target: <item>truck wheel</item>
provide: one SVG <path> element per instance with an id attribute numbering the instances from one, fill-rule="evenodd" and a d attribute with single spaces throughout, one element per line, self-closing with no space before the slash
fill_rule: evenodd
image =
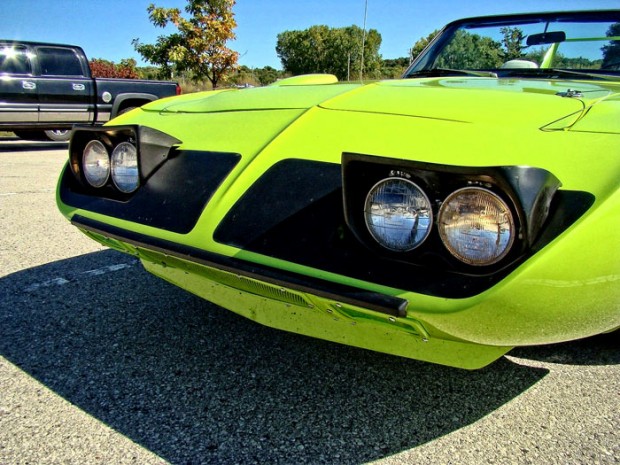
<path id="1" fill-rule="evenodd" d="M 70 140 L 72 132 L 70 129 L 56 129 L 52 130 L 46 130 L 45 135 L 49 140 L 56 141 L 60 141 L 65 142 Z"/>
<path id="2" fill-rule="evenodd" d="M 118 112 L 117 116 L 119 116 L 123 114 L 127 113 L 139 107 L 137 106 L 131 106 L 124 108 Z"/>

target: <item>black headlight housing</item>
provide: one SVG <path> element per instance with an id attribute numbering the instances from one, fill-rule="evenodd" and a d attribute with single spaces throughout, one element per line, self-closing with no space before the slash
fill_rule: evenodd
<path id="1" fill-rule="evenodd" d="M 116 186 L 111 175 L 102 185 L 94 186 L 87 178 L 85 171 L 84 150 L 91 144 L 95 143 L 107 152 L 108 163 L 115 149 L 124 146 L 134 147 L 137 154 L 137 167 L 140 184 L 144 183 L 173 153 L 171 149 L 182 142 L 167 134 L 148 127 L 129 125 L 121 126 L 105 127 L 75 126 L 69 148 L 70 166 L 75 177 L 86 190 L 95 189 L 98 195 L 106 195 L 112 198 L 125 199 L 133 193 L 124 191 Z"/>
<path id="2" fill-rule="evenodd" d="M 540 168 L 521 166 L 476 167 L 452 166 L 357 154 L 345 153 L 342 157 L 343 188 L 345 219 L 351 231 L 362 244 L 378 253 L 390 256 L 394 259 L 423 264 L 429 262 L 440 260 L 458 269 L 468 269 L 472 267 L 484 267 L 484 272 L 504 266 L 523 254 L 537 239 L 548 216 L 554 196 L 561 184 L 554 175 Z M 409 217 L 416 219 L 400 226 L 418 228 L 423 224 L 429 238 L 410 250 L 395 251 L 378 240 L 368 219 L 368 199 L 382 182 L 394 184 L 399 180 L 416 187 L 428 200 L 428 206 L 420 210 L 424 215 L 413 210 Z M 465 198 L 468 194 L 482 197 L 481 203 L 489 210 L 493 208 L 505 210 L 494 214 L 504 216 L 496 228 L 504 228 L 495 235 L 499 244 L 501 235 L 505 250 L 499 251 L 496 257 L 482 261 L 468 260 L 455 253 L 451 244 L 447 244 L 444 231 L 450 227 L 445 224 L 447 201 L 452 201 L 460 195 Z M 466 232 L 473 244 L 482 239 L 482 220 L 468 226 L 473 233 Z M 391 199 L 394 203 L 392 214 L 400 218 L 405 215 L 399 210 L 415 207 L 402 207 L 403 201 L 392 195 Z M 476 216 L 457 205 L 452 207 L 451 216 L 465 215 Z M 480 216 L 492 214 L 480 211 Z M 390 215 L 388 204 L 384 210 Z M 492 233 L 490 240 L 495 240 Z"/>
<path id="3" fill-rule="evenodd" d="M 214 238 L 217 242 L 279 259 L 373 283 L 424 294 L 452 298 L 464 298 L 479 294 L 494 285 L 573 224 L 593 203 L 594 197 L 587 192 L 556 190 L 560 182 L 544 170 L 518 167 L 464 168 L 406 161 L 398 159 L 346 153 L 342 158 L 342 164 L 292 158 L 281 160 L 265 172 L 240 198 L 216 228 Z M 457 259 L 444 247 L 434 222 L 428 235 L 415 249 L 402 251 L 389 250 L 377 243 L 366 227 L 364 207 L 369 191 L 381 180 L 389 177 L 408 180 L 408 176 L 416 186 L 424 190 L 432 206 L 434 219 L 446 197 L 464 186 L 483 189 L 501 197 L 515 219 L 516 238 L 508 253 L 495 263 L 487 266 L 471 265 Z"/>
<path id="4" fill-rule="evenodd" d="M 170 135 L 146 126 L 123 125 L 98 127 L 75 127 L 69 149 L 69 163 L 61 179 L 59 193 L 62 201 L 70 206 L 182 234 L 188 233 L 194 227 L 207 203 L 218 187 L 236 166 L 241 157 L 238 153 L 180 150 L 181 141 Z M 101 167 L 104 173 L 95 183 L 89 182 L 84 173 L 84 151 L 89 144 L 97 145 L 99 153 L 92 162 L 112 165 L 113 152 L 120 147 L 129 150 L 131 158 L 135 156 L 134 163 L 128 170 L 130 175 L 139 179 L 129 192 L 119 180 L 105 174 L 106 167 Z"/>

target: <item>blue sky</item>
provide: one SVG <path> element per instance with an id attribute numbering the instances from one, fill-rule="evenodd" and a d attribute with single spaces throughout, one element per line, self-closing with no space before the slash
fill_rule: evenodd
<path id="1" fill-rule="evenodd" d="M 151 43 L 167 31 L 154 27 L 148 20 L 146 9 L 150 3 L 166 7 L 185 7 L 186 0 L 0 0 L 0 38 L 69 43 L 82 46 L 90 58 L 101 58 L 117 62 L 124 58 L 134 58 L 143 64 L 131 44 L 132 39 L 137 38 L 146 43 Z M 408 50 L 417 40 L 452 20 L 469 16 L 517 12 L 614 8 L 620 8 L 620 0 L 409 0 L 368 0 L 367 27 L 377 29 L 383 38 L 380 52 L 385 59 L 407 56 Z M 270 66 L 280 69 L 281 65 L 275 50 L 278 33 L 288 30 L 305 29 L 313 25 L 322 24 L 332 27 L 363 25 L 365 0 L 238 0 L 234 10 L 237 23 L 237 39 L 228 45 L 241 54 L 240 64 L 252 67 Z"/>

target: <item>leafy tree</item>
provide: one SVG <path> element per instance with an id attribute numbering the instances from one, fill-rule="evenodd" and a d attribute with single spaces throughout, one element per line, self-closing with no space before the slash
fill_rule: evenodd
<path id="1" fill-rule="evenodd" d="M 595 60 L 583 57 L 578 57 L 570 58 L 559 52 L 556 52 L 552 64 L 553 68 L 570 69 L 600 69 L 603 60 L 599 59 Z M 521 58 L 537 63 L 542 63 L 546 54 L 547 48 L 545 47 L 539 47 L 541 48 L 533 49 L 526 54 Z"/>
<path id="2" fill-rule="evenodd" d="M 242 87 L 251 86 L 265 86 L 270 84 L 282 77 L 284 77 L 284 73 L 269 66 L 261 68 L 251 68 L 241 64 L 234 73 L 230 74 L 227 80 L 234 85 Z"/>
<path id="3" fill-rule="evenodd" d="M 603 58 L 602 68 L 605 69 L 620 70 L 620 42 L 611 40 L 608 45 L 602 46 Z M 607 37 L 616 37 L 620 36 L 620 23 L 613 23 L 607 32 Z"/>
<path id="4" fill-rule="evenodd" d="M 134 39 L 132 42 L 136 50 L 149 62 L 159 67 L 158 77 L 169 79 L 174 77 L 177 70 L 175 62 L 171 56 L 171 51 L 183 47 L 183 37 L 179 34 L 175 33 L 168 36 L 159 36 L 157 40 L 156 44 L 141 44 L 138 39 Z M 179 65 L 179 70 L 183 69 Z"/>
<path id="5" fill-rule="evenodd" d="M 524 35 L 521 29 L 514 27 L 502 27 L 500 31 L 503 37 L 500 43 L 488 37 L 461 30 L 457 31 L 454 37 L 441 53 L 441 57 L 438 61 L 437 66 L 446 68 L 465 69 L 478 69 L 499 67 L 503 62 L 523 57 L 523 44 Z M 436 30 L 429 35 L 418 40 L 410 50 L 411 59 L 415 59 L 440 31 Z"/>
<path id="6" fill-rule="evenodd" d="M 321 25 L 319 26 L 313 26 L 303 31 L 288 31 L 278 34 L 277 39 L 276 51 L 282 63 L 284 69 L 295 75 L 307 73 L 328 72 L 321 65 L 326 61 L 324 56 L 325 52 L 324 37 L 328 34 L 329 27 Z"/>
<path id="7" fill-rule="evenodd" d="M 89 64 L 93 77 L 106 78 L 114 78 L 137 79 L 140 77 L 136 67 L 137 63 L 134 59 L 122 59 L 120 65 L 110 61 L 101 59 L 90 59 Z"/>
<path id="8" fill-rule="evenodd" d="M 144 79 L 151 80 L 157 79 L 161 74 L 161 69 L 157 67 L 153 66 L 145 66 L 143 67 L 138 67 L 137 70 L 140 79 Z"/>
<path id="9" fill-rule="evenodd" d="M 503 36 L 502 42 L 504 49 L 504 53 L 503 60 L 506 61 L 522 58 L 523 54 L 523 48 L 522 44 L 525 37 L 522 30 L 516 27 L 502 27 L 500 30 Z"/>
<path id="10" fill-rule="evenodd" d="M 367 31 L 365 35 L 363 30 L 357 26 L 353 26 L 341 28 L 333 28 L 323 25 L 317 25 L 301 31 L 286 31 L 278 35 L 276 50 L 284 69 L 294 75 L 313 73 L 330 73 L 335 75 L 341 80 L 347 80 L 361 75 L 362 71 L 366 77 L 380 77 L 381 59 L 379 49 L 381 42 L 381 35 L 374 29 Z M 362 43 L 364 43 L 363 56 L 363 68 L 362 65 Z"/>
<path id="11" fill-rule="evenodd" d="M 279 78 L 283 77 L 283 73 L 269 66 L 266 66 L 262 68 L 256 68 L 253 70 L 254 74 L 261 85 L 265 86 L 270 84 L 274 82 Z"/>
<path id="12" fill-rule="evenodd" d="M 163 72 L 170 78 L 174 69 L 180 72 L 189 72 L 195 80 L 200 80 L 206 77 L 215 89 L 228 72 L 235 69 L 239 54 L 226 46 L 227 41 L 235 38 L 234 30 L 236 23 L 232 9 L 236 0 L 187 0 L 185 11 L 190 18 L 183 17 L 179 8 L 163 8 L 150 4 L 147 9 L 150 21 L 157 27 L 165 27 L 171 23 L 178 29 L 177 33 L 159 37 L 156 44 L 141 44 L 137 38 L 133 42 L 134 47 L 148 62 L 161 66 Z"/>
<path id="13" fill-rule="evenodd" d="M 227 81 L 235 85 L 239 86 L 250 85 L 254 86 L 257 82 L 252 69 L 244 65 L 236 67 L 236 70 L 227 77 Z"/>
<path id="14" fill-rule="evenodd" d="M 439 30 L 435 30 L 427 36 L 422 38 L 418 40 L 410 50 L 410 57 L 412 61 L 415 59 L 434 38 L 439 32 Z"/>
<path id="15" fill-rule="evenodd" d="M 437 61 L 436 66 L 440 68 L 465 69 L 480 69 L 497 68 L 504 62 L 503 58 L 504 54 L 502 48 L 502 44 L 490 38 L 460 30 L 455 33 L 455 36 L 449 44 L 445 47 Z"/>
<path id="16" fill-rule="evenodd" d="M 381 73 L 381 77 L 385 79 L 389 79 L 400 78 L 409 65 L 410 63 L 410 58 L 406 57 L 402 57 L 394 59 L 386 59 L 382 61 Z"/>

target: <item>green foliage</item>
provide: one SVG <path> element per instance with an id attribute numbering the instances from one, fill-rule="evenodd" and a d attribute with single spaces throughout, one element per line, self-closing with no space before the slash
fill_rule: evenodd
<path id="1" fill-rule="evenodd" d="M 90 69 L 93 77 L 98 78 L 113 78 L 136 79 L 140 77 L 136 67 L 137 63 L 134 59 L 122 59 L 120 64 L 115 64 L 114 62 L 102 59 L 91 59 L 89 62 Z"/>
<path id="2" fill-rule="evenodd" d="M 514 27 L 502 27 L 500 31 L 502 38 L 499 42 L 489 37 L 461 30 L 456 32 L 453 39 L 441 52 L 435 63 L 437 68 L 460 69 L 492 69 L 501 67 L 503 63 L 516 59 L 528 60 L 539 64 L 543 63 L 547 47 L 542 47 L 535 49 L 529 49 L 524 45 L 525 35 L 521 29 Z M 558 52 L 554 56 L 552 66 L 557 68 L 576 69 L 596 69 L 606 66 L 615 66 L 620 67 L 620 48 L 615 41 L 610 41 L 609 45 L 603 47 L 604 60 L 592 60 L 582 57 L 567 57 Z M 414 57 L 433 38 L 437 31 L 427 37 L 419 40 L 411 50 Z M 607 35 L 611 37 L 620 35 L 620 22 L 611 27 Z"/>
<path id="3" fill-rule="evenodd" d="M 183 40 L 180 34 L 172 34 L 168 36 L 159 36 L 157 40 L 156 44 L 141 44 L 138 39 L 134 39 L 132 42 L 136 51 L 142 55 L 146 61 L 157 66 L 159 70 L 157 77 L 164 79 L 170 79 L 175 76 L 177 68 L 175 61 L 171 58 L 171 51 L 182 46 Z M 182 70 L 182 65 L 177 67 Z"/>
<path id="4" fill-rule="evenodd" d="M 393 79 L 400 78 L 409 65 L 410 63 L 410 59 L 406 57 L 400 57 L 402 58 L 390 59 L 386 59 L 382 61 L 381 72 L 381 79 Z"/>
<path id="5" fill-rule="evenodd" d="M 577 70 L 582 69 L 586 70 L 589 69 L 597 69 L 601 68 L 602 60 L 591 60 L 583 57 L 571 58 L 565 56 L 561 53 L 557 52 L 554 57 L 552 65 L 554 68 L 569 69 L 573 69 Z M 543 47 L 531 51 L 521 57 L 523 59 L 531 61 L 539 64 L 543 62 L 547 50 Z"/>
<path id="6" fill-rule="evenodd" d="M 504 54 L 502 48 L 502 44 L 489 38 L 459 30 L 455 33 L 455 37 L 445 48 L 442 52 L 436 63 L 436 67 L 440 68 L 457 69 L 474 69 L 497 68 L 504 62 L 503 58 Z"/>
<path id="7" fill-rule="evenodd" d="M 604 69 L 616 70 L 620 70 L 620 43 L 617 41 L 610 41 L 609 44 L 602 47 L 603 57 L 603 62 L 601 67 Z M 620 36 L 620 23 L 616 23 L 611 26 L 607 32 L 607 37 L 616 37 Z"/>
<path id="8" fill-rule="evenodd" d="M 165 27 L 172 23 L 179 31 L 167 36 L 160 36 L 155 44 L 141 44 L 137 38 L 133 42 L 134 48 L 149 62 L 161 67 L 162 73 L 169 78 L 173 76 L 174 71 L 187 73 L 197 80 L 208 78 L 214 89 L 222 79 L 226 77 L 227 73 L 235 68 L 239 54 L 226 46 L 227 41 L 235 38 L 234 30 L 236 23 L 232 9 L 236 0 L 187 0 L 185 11 L 190 17 L 183 17 L 179 8 L 156 7 L 153 3 L 148 7 L 149 19 L 157 27 Z"/>
<path id="9" fill-rule="evenodd" d="M 504 27 L 499 30 L 503 36 L 502 44 L 503 46 L 503 58 L 504 62 L 515 59 L 522 58 L 523 50 L 522 44 L 525 37 L 521 29 L 514 27 Z"/>
<path id="10" fill-rule="evenodd" d="M 485 36 L 461 30 L 457 31 L 451 42 L 445 47 L 435 65 L 440 68 L 457 69 L 490 69 L 499 67 L 505 62 L 513 59 L 524 58 L 523 47 L 524 35 L 521 29 L 514 27 L 502 27 L 500 31 L 502 35 L 501 41 L 497 41 Z M 440 32 L 437 30 L 417 41 L 411 49 L 411 57 L 415 59 L 434 38 Z"/>
<path id="11" fill-rule="evenodd" d="M 376 30 L 372 29 L 365 34 L 362 29 L 357 26 L 353 26 L 341 28 L 332 28 L 322 25 L 317 25 L 301 31 L 286 31 L 278 35 L 276 51 L 282 63 L 284 70 L 296 75 L 311 73 L 328 73 L 336 75 L 340 80 L 356 79 L 360 77 L 379 78 L 381 70 L 381 58 L 379 54 L 379 48 L 381 44 L 381 36 Z M 364 45 L 362 54 L 362 42 Z"/>
<path id="12" fill-rule="evenodd" d="M 261 68 L 256 68 L 252 71 L 258 82 L 262 86 L 268 85 L 284 77 L 285 77 L 285 73 L 281 71 L 277 70 L 272 67 L 268 66 Z"/>
<path id="13" fill-rule="evenodd" d="M 229 83 L 239 87 L 252 86 L 266 86 L 286 76 L 285 73 L 268 66 L 261 68 L 250 68 L 243 65 L 238 67 L 234 73 L 230 74 L 227 80 Z"/>
<path id="14" fill-rule="evenodd" d="M 161 76 L 161 68 L 154 66 L 145 66 L 143 67 L 138 67 L 137 70 L 140 79 L 151 80 L 159 79 Z"/>
<path id="15" fill-rule="evenodd" d="M 434 38 L 440 31 L 439 30 L 435 30 L 427 36 L 422 38 L 418 40 L 410 50 L 410 55 L 412 62 Z"/>

